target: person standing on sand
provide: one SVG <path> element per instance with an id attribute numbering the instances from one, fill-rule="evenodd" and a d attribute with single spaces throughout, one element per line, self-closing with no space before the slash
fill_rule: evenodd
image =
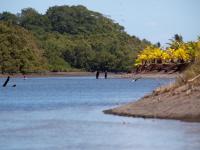
<path id="1" fill-rule="evenodd" d="M 96 79 L 100 78 L 99 77 L 99 71 L 97 71 L 96 74 Z"/>

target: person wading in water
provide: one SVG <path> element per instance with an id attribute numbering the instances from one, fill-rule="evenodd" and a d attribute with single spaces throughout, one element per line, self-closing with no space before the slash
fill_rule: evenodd
<path id="1" fill-rule="evenodd" d="M 100 78 L 99 77 L 99 71 L 97 71 L 96 74 L 96 79 Z"/>
<path id="2" fill-rule="evenodd" d="M 107 71 L 105 71 L 105 79 L 107 79 Z"/>

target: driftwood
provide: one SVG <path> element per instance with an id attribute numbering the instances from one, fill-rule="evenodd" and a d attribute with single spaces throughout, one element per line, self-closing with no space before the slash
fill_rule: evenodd
<path id="1" fill-rule="evenodd" d="M 3 87 L 7 87 L 6 86 L 10 79 L 10 77 L 9 75 L 3 85 Z"/>
<path id="2" fill-rule="evenodd" d="M 198 75 L 193 78 L 189 80 L 188 79 L 188 83 L 191 83 L 200 78 L 200 74 Z"/>

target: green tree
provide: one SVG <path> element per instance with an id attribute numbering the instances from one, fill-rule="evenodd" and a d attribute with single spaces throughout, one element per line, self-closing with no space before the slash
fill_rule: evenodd
<path id="1" fill-rule="evenodd" d="M 45 64 L 45 60 L 42 55 L 43 52 L 39 48 L 36 43 L 34 38 L 31 33 L 30 33 L 26 30 L 20 27 L 16 26 L 14 26 L 8 23 L 0 22 L 0 37 L 1 41 L 0 46 L 0 52 L 1 56 L 0 60 L 1 64 L 1 72 L 4 73 L 11 73 L 22 72 L 22 73 L 39 71 L 44 69 L 46 67 L 42 64 Z"/>
<path id="2" fill-rule="evenodd" d="M 20 25 L 30 30 L 37 31 L 37 30 L 41 30 L 50 31 L 51 29 L 51 24 L 47 16 L 39 14 L 35 9 L 31 8 L 24 8 L 26 9 L 22 9 L 20 16 Z"/>
<path id="3" fill-rule="evenodd" d="M 30 31 L 35 38 L 33 40 L 38 49 L 43 49 L 45 58 L 41 57 L 47 60 L 48 66 L 48 70 L 53 71 L 66 71 L 77 68 L 90 71 L 94 71 L 100 69 L 111 71 L 129 71 L 132 69 L 133 63 L 138 53 L 147 46 L 152 44 L 145 39 L 141 40 L 137 37 L 128 35 L 124 30 L 124 28 L 117 23 L 101 14 L 90 10 L 83 6 L 58 6 L 50 7 L 45 14 L 41 14 L 32 8 L 28 8 L 22 9 L 21 13 L 16 16 L 18 20 L 17 24 Z M 24 60 L 17 63 L 25 62 L 27 63 L 25 58 L 19 57 L 18 53 L 22 53 L 23 50 L 27 51 L 32 49 L 26 46 L 26 41 L 19 40 L 20 44 L 23 47 L 15 49 L 11 48 L 15 57 L 19 60 Z M 34 68 L 29 65 L 23 66 L 18 70 L 30 70 L 28 68 Z M 2 53 L 5 55 L 11 56 L 10 53 Z M 14 66 L 11 60 L 9 65 Z M 6 21 L 10 19 L 2 19 Z M 3 68 L 9 68 L 8 66 Z M 9 70 L 14 70 L 13 68 Z M 19 49 L 19 52 L 16 50 Z"/>
<path id="4" fill-rule="evenodd" d="M 15 15 L 9 12 L 2 12 L 4 13 L 0 13 L 0 20 L 8 22 L 14 24 L 18 24 L 19 22 L 18 17 Z"/>

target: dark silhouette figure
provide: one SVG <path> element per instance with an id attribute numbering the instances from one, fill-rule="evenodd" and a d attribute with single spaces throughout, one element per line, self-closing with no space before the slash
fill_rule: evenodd
<path id="1" fill-rule="evenodd" d="M 10 77 L 9 75 L 3 85 L 3 87 L 7 87 L 6 86 L 10 79 Z"/>
<path id="2" fill-rule="evenodd" d="M 15 84 L 11 87 L 16 87 L 16 84 Z"/>
<path id="3" fill-rule="evenodd" d="M 107 79 L 107 71 L 105 71 L 105 79 Z"/>
<path id="4" fill-rule="evenodd" d="M 99 71 L 97 71 L 96 74 L 96 79 L 100 78 L 99 77 Z"/>

